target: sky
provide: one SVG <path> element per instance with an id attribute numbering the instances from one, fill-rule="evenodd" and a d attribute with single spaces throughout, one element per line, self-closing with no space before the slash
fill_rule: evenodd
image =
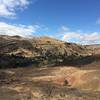
<path id="1" fill-rule="evenodd" d="M 17 35 L 25 37 L 40 36 L 47 36 L 55 38 L 68 42 L 73 42 L 83 44 L 100 44 L 100 0 L 0 0 L 0 35 Z"/>

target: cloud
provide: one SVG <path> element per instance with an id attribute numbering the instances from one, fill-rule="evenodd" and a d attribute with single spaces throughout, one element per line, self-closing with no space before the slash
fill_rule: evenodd
<path id="1" fill-rule="evenodd" d="M 29 5 L 29 2 L 30 4 L 29 0 L 0 0 L 0 16 L 3 17 L 15 17 L 16 15 L 16 10 L 21 9 L 19 10 L 24 9 Z"/>
<path id="2" fill-rule="evenodd" d="M 15 25 L 9 24 L 2 22 L 0 22 L 0 35 L 11 35 L 9 36 L 18 35 L 24 37 L 28 37 L 33 35 L 33 33 L 35 33 L 39 27 L 38 25 L 29 25 L 29 26 L 18 24 L 20 25 Z"/>
<path id="3" fill-rule="evenodd" d="M 61 35 L 62 39 L 62 40 L 70 42 L 74 42 L 84 44 L 94 44 L 98 43 L 96 44 L 100 43 L 100 33 L 99 32 L 95 32 L 87 33 L 81 31 L 77 31 L 73 32 L 69 30 L 70 31 L 66 31 L 66 33 L 64 30 L 64 34 Z"/>
<path id="4" fill-rule="evenodd" d="M 61 26 L 60 31 L 59 29 L 59 34 L 65 34 L 66 32 L 67 30 L 68 32 L 69 28 L 65 26 Z"/>
<path id="5" fill-rule="evenodd" d="M 65 40 L 69 40 L 73 38 L 78 39 L 80 38 L 80 34 L 78 34 L 74 32 L 65 32 L 67 33 L 63 35 L 62 39 Z"/>
<path id="6" fill-rule="evenodd" d="M 70 41 L 84 44 L 89 44 L 100 43 L 100 36 L 99 35 L 100 33 L 96 32 L 90 33 L 83 33 L 85 34 L 81 33 L 83 34 L 73 32 L 69 32 L 65 34 L 62 39 L 65 40 L 69 41 L 72 40 Z"/>
<path id="7" fill-rule="evenodd" d="M 96 24 L 100 24 L 100 18 L 98 18 L 96 22 Z"/>

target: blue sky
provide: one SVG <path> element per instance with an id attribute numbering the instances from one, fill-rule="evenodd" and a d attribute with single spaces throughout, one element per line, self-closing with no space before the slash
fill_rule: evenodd
<path id="1" fill-rule="evenodd" d="M 100 35 L 99 37 L 100 31 L 100 0 L 15 0 L 0 0 L 0 34 L 17 35 L 26 36 L 30 35 L 29 36 L 33 35 L 34 36 L 49 36 L 60 39 L 66 41 L 71 42 L 75 42 L 85 44 L 100 43 Z M 20 32 L 18 31 L 19 29 L 20 31 Z"/>

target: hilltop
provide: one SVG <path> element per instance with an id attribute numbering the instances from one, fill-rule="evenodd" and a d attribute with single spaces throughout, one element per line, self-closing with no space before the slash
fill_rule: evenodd
<path id="1" fill-rule="evenodd" d="M 37 53 L 37 55 L 41 55 L 41 51 L 42 52 L 46 53 L 49 49 L 49 51 L 51 50 L 52 52 L 52 49 L 54 53 L 55 49 L 57 53 L 58 52 L 62 54 L 64 54 L 66 51 L 67 55 L 71 55 L 73 53 L 83 54 L 87 52 L 84 52 L 85 50 L 84 46 L 75 44 L 73 43 L 69 43 L 58 40 L 53 38 L 47 37 L 37 37 L 29 38 L 25 38 L 18 36 L 11 36 L 1 35 L 0 38 L 0 48 L 1 46 L 0 51 L 1 51 L 0 53 L 6 53 L 10 54 L 11 53 L 16 55 L 20 54 L 21 55 L 22 53 L 22 56 L 26 56 L 27 58 L 27 56 L 32 57 L 36 55 Z M 27 52 L 26 54 L 23 52 Z M 31 55 L 28 55 L 30 54 L 31 52 Z M 29 54 L 28 53 L 29 51 Z"/>

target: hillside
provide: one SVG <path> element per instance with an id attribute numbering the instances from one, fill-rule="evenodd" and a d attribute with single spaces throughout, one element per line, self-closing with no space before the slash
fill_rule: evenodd
<path id="1" fill-rule="evenodd" d="M 48 51 L 48 50 L 52 50 L 50 51 L 54 50 L 53 53 L 55 50 L 60 53 L 65 54 L 66 51 L 67 55 L 71 55 L 73 53 L 83 54 L 86 52 L 84 52 L 85 50 L 83 46 L 75 44 L 65 42 L 51 38 L 47 37 L 39 37 L 27 38 L 23 38 L 19 36 L 7 36 L 3 35 L 1 36 L 0 37 L 0 51 L 1 51 L 0 53 L 6 53 L 10 54 L 10 53 L 18 55 L 20 52 L 20 56 L 22 53 L 22 56 L 26 56 L 27 58 L 27 56 L 32 57 L 36 55 L 37 57 L 37 55 L 41 55 L 41 52 L 45 52 L 44 53 Z M 25 53 L 26 51 L 26 55 Z M 31 56 L 30 54 L 31 52 Z"/>
<path id="2" fill-rule="evenodd" d="M 23 37 L 17 36 L 11 36 L 1 35 L 0 38 L 0 100 L 100 100 L 100 50 L 100 46 L 98 45 L 82 45 L 71 43 L 61 41 L 53 38 L 45 37 L 21 38 Z"/>
<path id="3" fill-rule="evenodd" d="M 95 44 L 93 45 L 86 45 L 86 48 L 90 50 L 92 53 L 93 54 L 95 55 L 98 54 L 96 55 L 100 54 L 100 44 Z"/>
<path id="4" fill-rule="evenodd" d="M 1 65 L 0 67 L 6 67 L 6 65 L 12 65 L 12 67 L 16 67 L 16 65 L 19 65 L 24 66 L 30 64 L 42 66 L 43 65 L 50 65 L 63 64 L 70 63 L 72 60 L 80 58 L 83 56 L 89 55 L 88 54 L 87 50 L 85 46 L 79 45 L 77 44 L 64 42 L 59 40 L 47 37 L 39 37 L 27 38 L 23 38 L 19 36 L 9 36 L 3 35 L 1 36 L 0 37 L 0 54 L 1 56 L 0 61 L 1 59 L 0 65 Z M 3 64 L 6 63 L 8 64 Z"/>

